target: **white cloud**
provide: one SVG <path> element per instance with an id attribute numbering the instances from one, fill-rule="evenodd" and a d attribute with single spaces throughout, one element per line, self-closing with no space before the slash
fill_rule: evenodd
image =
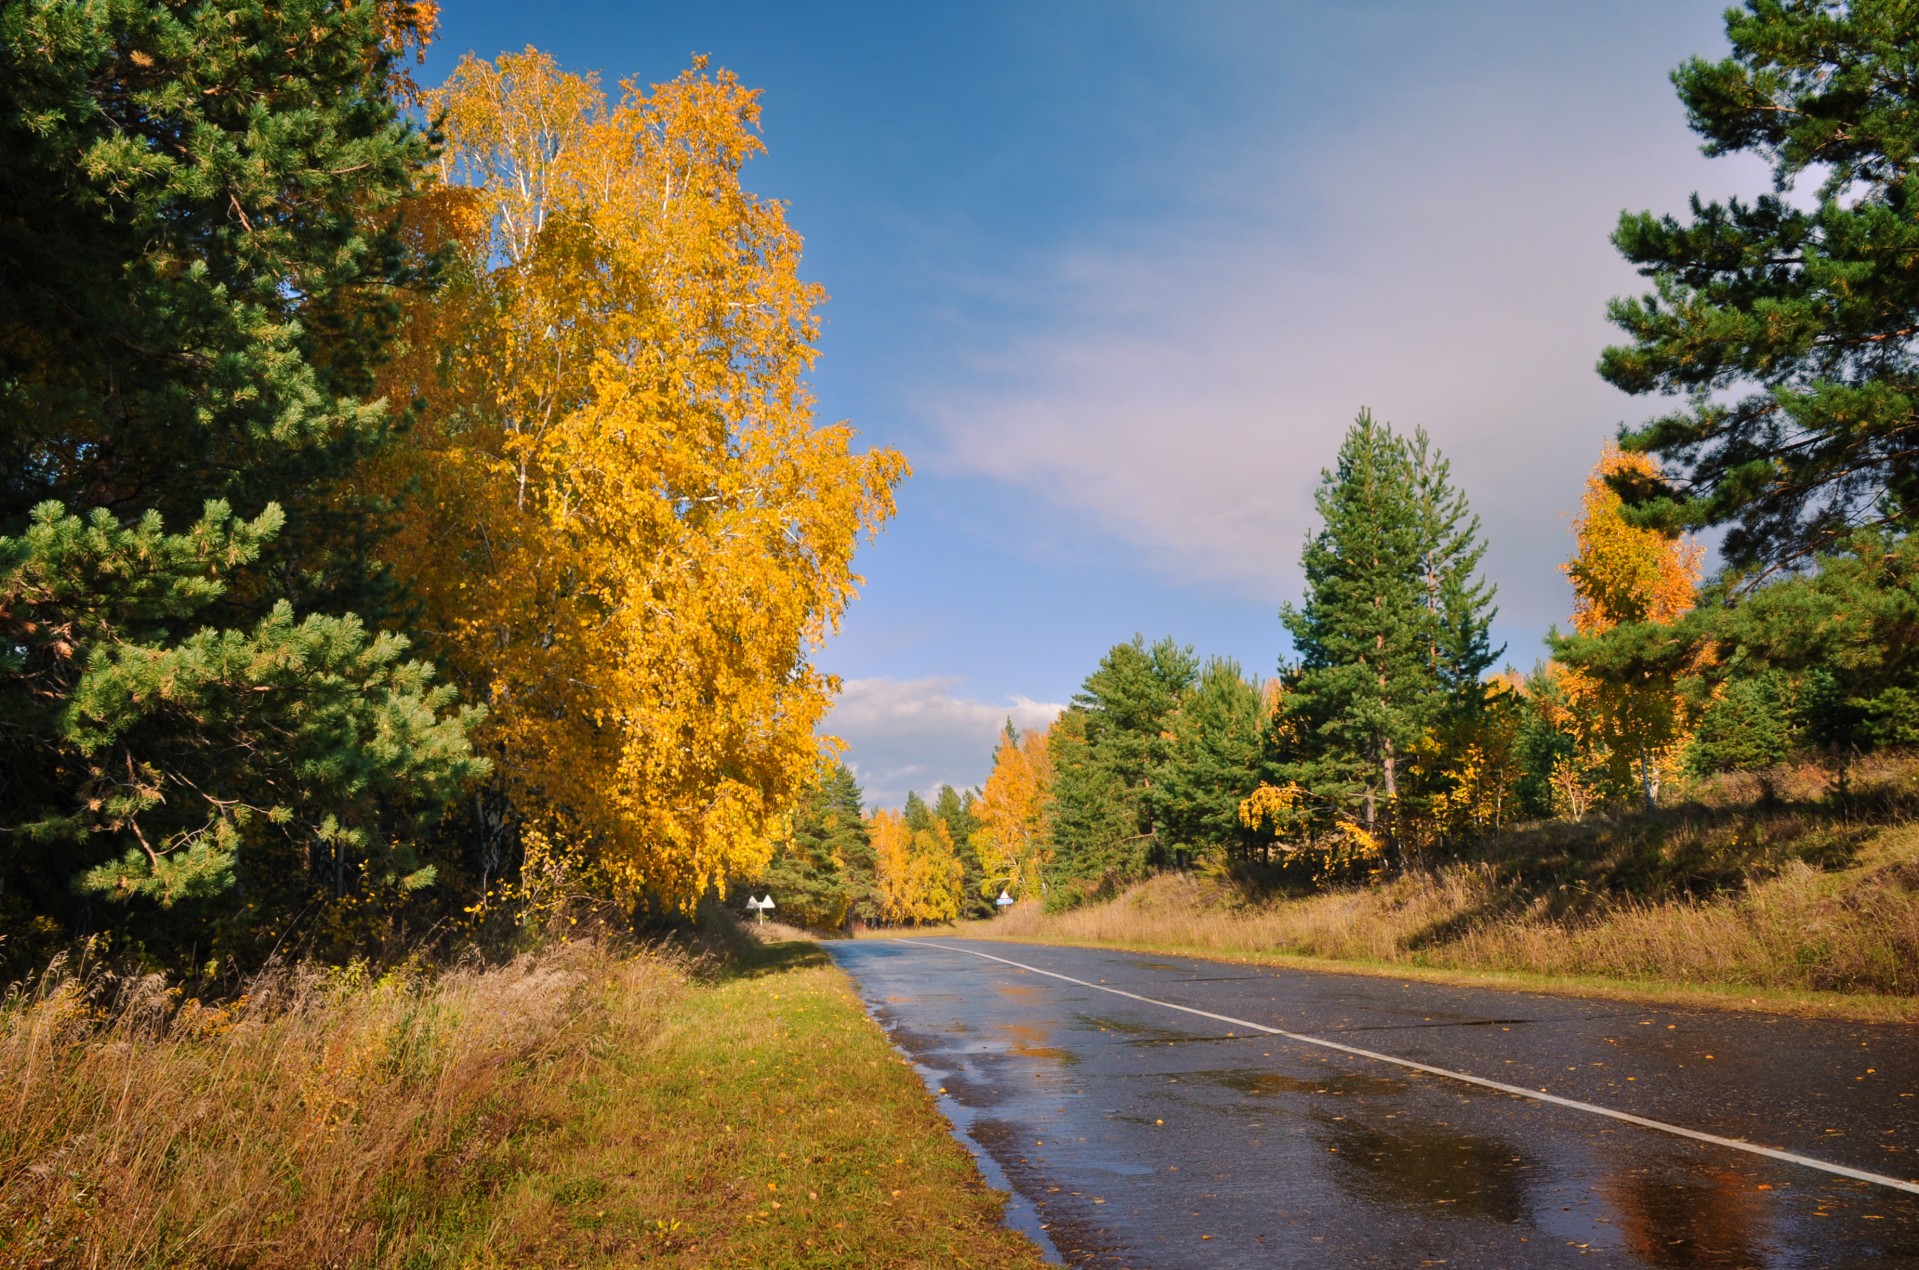
<path id="1" fill-rule="evenodd" d="M 899 806 L 909 789 L 928 795 L 944 783 L 962 789 L 982 784 L 990 770 L 992 751 L 1008 719 L 1020 730 L 1046 727 L 1064 706 L 1015 696 L 1003 705 L 984 702 L 958 695 L 963 681 L 952 676 L 913 679 L 865 678 L 848 680 L 822 730 L 847 742 L 846 762 L 860 782 L 868 805 Z"/>
<path id="2" fill-rule="evenodd" d="M 1749 193 L 1767 184 L 1757 162 L 1701 159 L 1672 101 L 1623 120 L 1573 85 L 1516 113 L 1495 89 L 1408 96 L 1359 131 L 1253 178 L 1234 172 L 1203 217 L 1183 216 L 1062 251 L 1029 279 L 1004 281 L 1007 294 L 1057 318 L 981 355 L 974 385 L 953 388 L 927 404 L 942 431 L 944 469 L 1002 480 L 1096 525 L 1166 575 L 1272 602 L 1296 592 L 1299 544 L 1316 521 L 1311 492 L 1359 406 L 1405 430 L 1422 424 L 1449 458 L 1491 541 L 1487 564 L 1508 624 L 1539 629 L 1563 615 L 1567 597 L 1556 567 L 1571 546 L 1564 525 L 1605 436 L 1657 408 L 1607 387 L 1591 368 L 1617 333 L 1603 320 L 1605 299 L 1643 286 L 1607 242 L 1620 206 L 1679 210 L 1691 188 Z"/>

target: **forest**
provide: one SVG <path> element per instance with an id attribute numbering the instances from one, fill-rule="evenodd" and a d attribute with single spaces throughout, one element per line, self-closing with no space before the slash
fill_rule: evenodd
<path id="1" fill-rule="evenodd" d="M 1297 890 L 1363 884 L 1449 862 L 1497 857 L 1512 828 L 1602 820 L 1679 806 L 1742 774 L 1766 804 L 1810 767 L 1815 800 L 1832 816 L 1869 815 L 1850 778 L 1863 759 L 1895 760 L 1919 741 L 1919 552 L 1910 533 L 1919 489 L 1919 272 L 1919 136 L 1910 84 L 1919 49 L 1899 5 L 1754 4 L 1728 13 L 1729 58 L 1686 62 L 1672 78 L 1706 154 L 1753 153 L 1770 164 L 1776 192 L 1751 201 L 1694 199 L 1687 215 L 1622 214 L 1612 242 L 1650 288 L 1607 309 L 1622 338 L 1599 355 L 1598 372 L 1622 392 L 1659 399 L 1663 413 L 1594 445 L 1594 467 L 1572 525 L 1571 612 L 1531 671 L 1514 671 L 1489 641 L 1495 594 L 1479 570 L 1486 543 L 1466 497 L 1430 439 L 1359 412 L 1315 496 L 1319 525 L 1299 554 L 1305 594 L 1278 614 L 1290 648 L 1268 677 L 1166 638 L 1115 643 L 1050 728 L 1021 735 L 1008 724 L 981 790 L 874 816 L 860 845 L 842 772 L 837 803 L 815 794 L 766 883 L 795 893 L 808 920 L 917 922 L 975 915 L 999 892 L 1058 911 L 1112 896 L 1157 873 L 1190 871 Z M 1682 887 L 1718 887 L 1723 869 L 1694 867 Z M 1706 576 L 1706 537 L 1718 545 L 1718 568 Z"/>
<path id="2" fill-rule="evenodd" d="M 820 928 L 989 916 L 999 895 L 1064 910 L 1169 870 L 1316 887 L 1356 886 L 1468 854 L 1514 827 L 1671 806 L 1713 776 L 1821 764 L 1842 801 L 1854 764 L 1919 742 L 1919 553 L 1909 531 L 1919 488 L 1919 131 L 1911 87 L 1918 50 L 1900 4 L 1753 3 L 1728 15 L 1729 57 L 1683 64 L 1672 79 L 1706 152 L 1764 158 L 1777 192 L 1621 217 L 1612 240 L 1648 288 L 1609 306 L 1621 341 L 1599 353 L 1599 374 L 1660 412 L 1609 441 L 1598 431 L 1570 560 L 1571 614 L 1530 672 L 1492 644 L 1482 529 L 1431 439 L 1359 411 L 1319 488 L 1299 599 L 1280 610 L 1271 675 L 1142 635 L 1112 646 L 1050 729 L 1002 735 L 985 785 L 870 813 L 823 726 L 837 686 L 813 661 L 856 597 L 855 548 L 889 520 L 907 459 L 815 417 L 810 390 L 824 291 L 805 279 L 783 204 L 750 192 L 745 169 L 760 149 L 758 93 L 701 58 L 666 83 L 605 85 L 535 50 L 465 60 L 436 88 L 413 78 L 438 17 L 430 1 L 155 4 L 0 8 L 0 154 L 8 196 L 0 230 L 0 964 L 14 978 L 73 945 L 231 985 L 276 956 L 341 962 L 490 937 L 577 903 L 639 926 L 770 891 L 788 919 Z"/>

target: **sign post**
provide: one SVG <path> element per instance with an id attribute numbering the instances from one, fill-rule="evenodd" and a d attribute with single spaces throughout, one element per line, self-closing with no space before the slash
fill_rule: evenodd
<path id="1" fill-rule="evenodd" d="M 999 909 L 1003 909 L 1016 903 L 1004 887 L 1002 891 L 995 903 Z"/>
<path id="2" fill-rule="evenodd" d="M 749 895 L 747 906 L 755 910 L 758 923 L 763 924 L 765 911 L 776 907 L 770 893 L 763 899 Z"/>

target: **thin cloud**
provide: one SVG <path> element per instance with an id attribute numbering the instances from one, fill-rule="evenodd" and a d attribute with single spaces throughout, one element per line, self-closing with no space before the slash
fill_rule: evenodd
<path id="1" fill-rule="evenodd" d="M 1496 87 L 1414 103 L 1266 176 L 1249 197 L 1241 173 L 1208 211 L 1059 253 L 1029 280 L 1004 284 L 1052 319 L 978 355 L 970 381 L 924 401 L 941 434 L 937 463 L 947 472 L 992 478 L 1093 524 L 1165 576 L 1266 601 L 1296 594 L 1299 545 L 1316 522 L 1311 493 L 1359 406 L 1407 430 L 1422 424 L 1454 465 L 1454 477 L 1483 519 L 1506 625 L 1540 630 L 1563 614 L 1567 596 L 1555 566 L 1570 549 L 1563 522 L 1606 435 L 1656 408 L 1607 387 L 1591 369 L 1601 348 L 1618 337 L 1603 315 L 1605 298 L 1643 287 L 1607 242 L 1620 206 L 1679 208 L 1692 188 L 1750 193 L 1767 185 L 1758 163 L 1702 160 L 1670 99 L 1633 120 L 1594 110 L 1575 87 L 1520 114 L 1500 110 Z"/>
<path id="2" fill-rule="evenodd" d="M 868 805 L 898 806 L 911 789 L 926 795 L 946 783 L 962 790 L 982 784 L 990 770 L 992 750 L 1008 720 L 1021 731 L 1048 726 L 1064 706 L 1017 696 L 1000 705 L 960 696 L 963 681 L 953 676 L 914 679 L 867 678 L 847 680 L 823 730 L 846 741 L 845 760 L 861 784 Z"/>

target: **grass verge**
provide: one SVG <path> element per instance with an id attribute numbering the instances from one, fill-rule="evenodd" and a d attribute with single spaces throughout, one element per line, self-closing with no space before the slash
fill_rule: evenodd
<path id="1" fill-rule="evenodd" d="M 115 985 L 61 976 L 5 1003 L 0 1027 L 0 1266 L 696 1266 L 1039 1266 L 1037 1249 L 1000 1225 L 1002 1198 L 985 1188 L 911 1069 L 866 1016 L 845 979 L 813 944 L 750 945 L 715 965 L 660 951 L 622 956 L 597 943 L 573 943 L 499 967 L 400 977 L 296 972 L 260 981 L 245 1000 L 218 1010 L 178 1001 L 154 980 Z"/>
<path id="2" fill-rule="evenodd" d="M 1407 872 L 1389 882 L 1262 895 L 1225 879 L 1163 874 L 1107 902 L 1050 915 L 1028 905 L 958 931 L 969 935 L 1195 954 L 1549 991 L 1876 1020 L 1919 1021 L 1919 828 L 1903 799 L 1892 822 L 1847 821 L 1810 805 L 1693 806 L 1651 816 L 1533 827 L 1508 835 L 1496 850 L 1473 861 Z"/>

